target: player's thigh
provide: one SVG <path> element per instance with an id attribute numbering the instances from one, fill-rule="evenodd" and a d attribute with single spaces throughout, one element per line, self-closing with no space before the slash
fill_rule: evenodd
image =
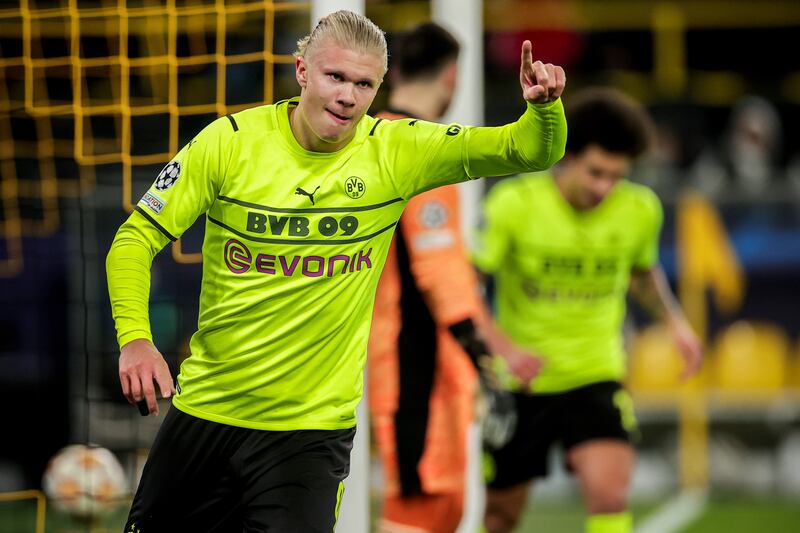
<path id="1" fill-rule="evenodd" d="M 206 531 L 225 531 L 227 521 L 237 514 L 238 484 L 230 458 L 241 433 L 240 429 L 195 418 L 171 406 L 152 446 L 129 514 L 128 527 L 133 524 L 143 531 L 169 531 L 173 525 L 182 528 L 199 528 Z"/>
<path id="2" fill-rule="evenodd" d="M 628 490 L 635 463 L 635 452 L 632 446 L 619 440 L 600 439 L 584 442 L 570 449 L 568 453 L 568 460 L 578 480 L 588 508 L 591 513 L 606 513 L 623 511 L 627 505 Z"/>
<path id="3" fill-rule="evenodd" d="M 244 532 L 277 531 L 293 531 L 313 533 L 331 533 L 335 526 L 344 489 L 343 482 L 349 473 L 350 455 L 355 429 L 346 430 L 285 432 L 285 438 L 278 443 L 270 443 L 268 447 L 268 461 L 262 465 L 249 463 L 243 472 Z"/>
<path id="4" fill-rule="evenodd" d="M 636 455 L 634 448 L 629 444 L 618 440 L 604 439 L 587 441 L 571 448 L 568 453 L 568 459 L 573 470 L 580 479 L 588 485 L 605 486 L 623 483 L 627 485 L 635 465 Z"/>
<path id="5" fill-rule="evenodd" d="M 630 397 L 621 385 L 615 382 L 603 382 L 582 387 L 571 392 L 569 397 L 564 436 L 568 467 L 576 474 L 587 497 L 614 500 L 624 499 L 635 462 L 635 452 L 632 443 L 636 438 L 638 430 Z"/>

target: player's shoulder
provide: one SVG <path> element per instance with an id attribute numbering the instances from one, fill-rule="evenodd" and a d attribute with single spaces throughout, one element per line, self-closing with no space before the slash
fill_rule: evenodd
<path id="1" fill-rule="evenodd" d="M 262 133 L 277 128 L 276 113 L 281 107 L 291 105 L 291 100 L 285 100 L 274 104 L 263 105 L 250 108 L 234 113 L 226 115 L 217 120 L 227 129 L 229 134 L 235 134 L 241 132 L 257 132 Z"/>
<path id="2" fill-rule="evenodd" d="M 370 138 L 379 142 L 414 137 L 421 134 L 426 134 L 431 127 L 436 128 L 442 127 L 438 124 L 402 115 L 397 113 L 385 112 L 381 111 L 373 116 L 365 115 L 359 127 L 363 128 L 367 131 Z"/>
<path id="3" fill-rule="evenodd" d="M 516 202 L 525 201 L 542 197 L 541 191 L 546 190 L 550 185 L 551 177 L 548 173 L 538 172 L 517 175 L 503 179 L 494 185 L 489 193 L 489 198 L 497 201 L 502 200 L 507 202 L 512 200 Z"/>
<path id="4" fill-rule="evenodd" d="M 618 192 L 626 202 L 634 208 L 652 212 L 661 210 L 661 204 L 660 200 L 654 191 L 645 185 L 633 182 L 626 179 L 618 184 L 619 191 Z"/>
<path id="5" fill-rule="evenodd" d="M 413 127 L 419 122 L 417 119 L 394 114 L 379 113 L 374 116 L 364 116 L 364 122 L 369 125 L 371 132 L 373 136 L 377 136 L 389 135 L 406 130 L 410 132 Z"/>

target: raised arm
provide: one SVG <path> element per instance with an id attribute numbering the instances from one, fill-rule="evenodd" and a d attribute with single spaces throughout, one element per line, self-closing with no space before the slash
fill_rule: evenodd
<path id="1" fill-rule="evenodd" d="M 523 97 L 527 104 L 526 112 L 514 123 L 498 128 L 476 128 L 470 132 L 468 171 L 469 177 L 498 175 L 547 169 L 563 157 L 566 142 L 567 126 L 560 98 L 566 83 L 566 76 L 562 67 L 537 60 L 533 61 L 532 43 L 526 39 L 522 45 L 519 77 Z M 491 156 L 495 153 L 502 156 L 499 160 Z"/>
<path id="2" fill-rule="evenodd" d="M 564 157 L 568 127 L 560 98 L 567 80 L 561 67 L 532 60 L 532 49 L 530 41 L 524 41 L 522 48 L 520 82 L 527 108 L 516 122 L 497 127 L 464 127 L 457 124 L 443 125 L 417 120 L 394 121 L 391 125 L 381 125 L 375 130 L 378 136 L 387 135 L 391 137 L 387 152 L 398 191 L 406 198 L 435 187 L 475 178 L 545 170 Z"/>

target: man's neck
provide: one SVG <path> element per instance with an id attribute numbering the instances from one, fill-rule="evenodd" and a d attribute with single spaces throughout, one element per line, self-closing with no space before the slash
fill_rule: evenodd
<path id="1" fill-rule="evenodd" d="M 300 146 L 306 150 L 313 152 L 332 153 L 342 149 L 351 141 L 352 135 L 346 139 L 339 141 L 335 143 L 326 141 L 317 136 L 313 129 L 305 117 L 301 108 L 301 103 L 296 106 L 288 106 L 287 112 L 291 131 Z"/>
<path id="2" fill-rule="evenodd" d="M 553 173 L 555 183 L 558 190 L 561 195 L 568 204 L 574 209 L 581 212 L 581 208 L 571 199 L 570 190 L 567 177 L 561 172 L 556 172 Z"/>
<path id="3" fill-rule="evenodd" d="M 430 121 L 435 121 L 441 119 L 442 109 L 443 106 L 436 87 L 431 84 L 425 83 L 409 83 L 396 87 L 392 92 L 389 99 L 389 107 L 394 110 L 399 110 L 410 114 L 419 119 Z"/>

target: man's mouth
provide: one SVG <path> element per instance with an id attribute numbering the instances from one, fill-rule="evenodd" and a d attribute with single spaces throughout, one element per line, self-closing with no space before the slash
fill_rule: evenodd
<path id="1" fill-rule="evenodd" d="M 325 110 L 336 120 L 336 121 L 341 123 L 345 123 L 349 122 L 351 117 L 344 116 L 334 112 L 328 109 Z"/>

